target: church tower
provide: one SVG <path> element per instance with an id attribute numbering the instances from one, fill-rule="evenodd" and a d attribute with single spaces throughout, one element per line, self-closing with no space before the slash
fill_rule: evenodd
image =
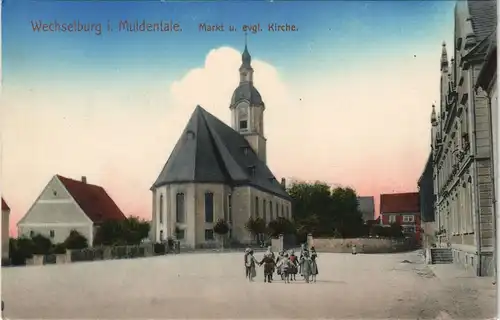
<path id="1" fill-rule="evenodd" d="M 251 65 L 251 58 L 245 39 L 245 47 L 242 56 L 242 63 L 239 69 L 240 79 L 239 85 L 235 90 L 232 96 L 230 105 L 232 128 L 245 137 L 254 151 L 261 160 L 266 164 L 266 139 L 264 136 L 264 114 L 265 106 L 261 96 L 257 89 L 254 87 L 253 78 L 254 71 Z"/>

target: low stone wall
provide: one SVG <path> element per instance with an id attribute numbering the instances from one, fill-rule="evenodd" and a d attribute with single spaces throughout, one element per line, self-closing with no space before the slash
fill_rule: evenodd
<path id="1" fill-rule="evenodd" d="M 415 248 L 410 241 L 403 239 L 400 240 L 383 238 L 356 238 L 350 239 L 328 238 L 313 238 L 310 234 L 308 237 L 308 246 L 310 247 L 314 246 L 317 252 L 345 253 L 352 253 L 352 248 L 355 244 L 357 253 L 384 253 L 401 252 L 411 250 Z"/>

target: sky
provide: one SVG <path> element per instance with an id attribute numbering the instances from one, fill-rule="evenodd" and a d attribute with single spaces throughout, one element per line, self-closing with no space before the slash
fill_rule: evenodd
<path id="1" fill-rule="evenodd" d="M 229 124 L 231 96 L 239 81 L 238 71 L 245 42 L 244 26 L 259 25 L 262 31 L 248 33 L 247 40 L 254 70 L 254 83 L 266 103 L 265 120 L 268 165 L 278 179 L 320 181 L 354 188 L 360 196 L 375 196 L 377 210 L 380 193 L 417 191 L 417 184 L 430 150 L 430 106 L 439 100 L 439 63 L 442 42 L 452 43 L 454 1 L 273 1 L 209 1 L 201 2 L 175 1 L 55 1 L 2 0 L 2 16 L 1 193 L 11 208 L 11 233 L 15 233 L 16 223 L 27 211 L 54 174 L 76 179 L 86 176 L 89 183 L 103 186 L 125 214 L 151 218 L 151 186 L 160 172 L 195 107 L 199 105 Z M 120 20 L 129 22 L 178 23 L 182 32 L 129 32 L 119 29 Z M 94 25 L 88 32 L 37 31 L 35 27 L 43 23 Z M 267 29 L 270 23 L 295 25 L 296 31 L 272 32 Z M 225 31 L 199 31 L 200 23 L 224 25 Z"/>

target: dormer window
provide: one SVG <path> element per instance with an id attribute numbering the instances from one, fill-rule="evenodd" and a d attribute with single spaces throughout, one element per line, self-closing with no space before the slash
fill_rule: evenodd
<path id="1" fill-rule="evenodd" d="M 255 166 L 249 166 L 248 169 L 248 173 L 251 177 L 255 176 Z"/>
<path id="2" fill-rule="evenodd" d="M 247 146 L 243 146 L 241 147 L 242 149 L 242 153 L 243 151 L 244 155 L 248 155 L 249 153 L 249 147 Z"/>

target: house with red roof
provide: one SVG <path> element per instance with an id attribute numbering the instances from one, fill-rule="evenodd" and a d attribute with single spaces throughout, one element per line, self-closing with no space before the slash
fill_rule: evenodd
<path id="1" fill-rule="evenodd" d="M 401 225 L 404 235 L 413 236 L 420 242 L 420 226 L 421 222 L 420 215 L 420 198 L 418 192 L 410 192 L 408 193 L 381 194 L 380 199 L 380 210 L 381 224 L 388 226 L 394 223 Z"/>
<path id="2" fill-rule="evenodd" d="M 10 208 L 6 202 L 5 201 L 3 197 L 1 199 L 2 227 L 1 232 L 2 236 L 1 241 L 2 259 L 8 259 L 9 257 L 9 234 L 10 212 Z"/>
<path id="3" fill-rule="evenodd" d="M 127 218 L 120 209 L 107 193 L 103 187 L 87 183 L 86 177 L 82 177 L 80 181 L 64 177 L 59 175 L 55 175 L 46 186 L 25 215 L 17 224 L 19 236 L 31 236 L 35 234 L 41 234 L 50 238 L 53 243 L 60 243 L 64 241 L 72 230 L 76 230 L 87 238 L 90 245 L 92 245 L 96 229 L 102 222 L 109 220 L 122 220 Z"/>

